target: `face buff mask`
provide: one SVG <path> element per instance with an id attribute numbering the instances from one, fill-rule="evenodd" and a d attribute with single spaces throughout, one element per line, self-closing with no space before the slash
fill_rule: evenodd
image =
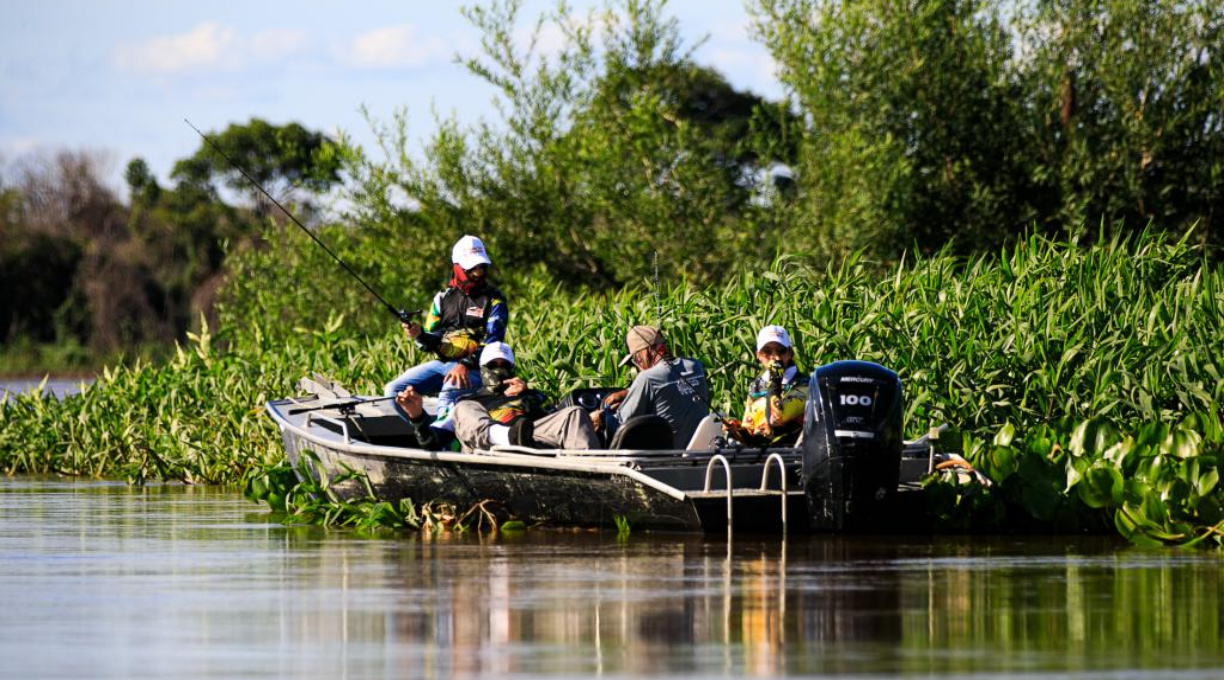
<path id="1" fill-rule="evenodd" d="M 482 384 L 492 392 L 500 394 L 506 389 L 505 381 L 514 376 L 514 368 L 511 366 L 498 367 L 482 366 L 480 370 Z"/>

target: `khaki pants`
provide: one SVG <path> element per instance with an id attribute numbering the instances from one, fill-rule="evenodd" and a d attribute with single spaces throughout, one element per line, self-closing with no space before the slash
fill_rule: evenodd
<path id="1" fill-rule="evenodd" d="M 534 438 L 537 442 L 561 449 L 590 449 L 599 447 L 600 443 L 589 415 L 580 407 L 572 406 L 534 421 Z M 474 400 L 464 400 L 457 403 L 453 411 L 456 435 L 464 451 L 489 450 L 492 446 L 489 436 L 489 427 L 500 424 L 493 420 L 484 406 Z"/>

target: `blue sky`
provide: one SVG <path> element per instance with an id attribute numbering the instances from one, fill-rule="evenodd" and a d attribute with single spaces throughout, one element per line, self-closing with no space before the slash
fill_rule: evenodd
<path id="1" fill-rule="evenodd" d="M 65 149 L 99 151 L 111 159 L 109 179 L 120 190 L 122 168 L 136 155 L 145 158 L 163 183 L 174 162 L 195 152 L 200 140 L 182 120 L 188 118 L 205 132 L 258 117 L 280 124 L 294 121 L 321 132 L 346 131 L 358 142 L 371 147 L 372 137 L 358 109 L 364 104 L 376 118 L 387 120 L 401 106 L 409 110 L 411 139 L 419 140 L 433 132 L 433 109 L 466 122 L 495 117 L 491 90 L 453 61 L 456 53 L 476 54 L 479 34 L 459 13 L 460 3 L 370 0 L 344 2 L 266 0 L 174 2 L 165 0 L 5 0 L 0 5 L 0 163 L 11 163 L 26 154 Z M 696 60 L 721 71 L 734 86 L 773 98 L 782 96 L 767 52 L 749 36 L 749 15 L 740 1 L 671 0 L 664 11 L 677 17 L 689 45 L 708 35 L 708 40 L 695 54 Z M 535 17 L 556 3 L 527 0 L 520 17 L 524 33 Z M 599 2 L 570 0 L 576 9 L 603 5 Z"/>

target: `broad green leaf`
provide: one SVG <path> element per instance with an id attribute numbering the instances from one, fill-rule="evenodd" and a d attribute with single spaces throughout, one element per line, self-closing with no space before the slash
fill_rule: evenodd
<path id="1" fill-rule="evenodd" d="M 1015 437 L 1016 432 L 1013 424 L 1008 423 L 999 429 L 994 439 L 994 445 L 998 447 L 1006 447 L 1010 446 Z"/>
<path id="2" fill-rule="evenodd" d="M 1214 467 L 1198 477 L 1196 492 L 1201 496 L 1207 496 L 1215 489 L 1219 481 L 1219 469 Z"/>

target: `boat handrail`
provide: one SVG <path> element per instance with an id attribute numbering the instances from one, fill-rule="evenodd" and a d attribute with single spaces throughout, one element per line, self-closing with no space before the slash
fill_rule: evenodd
<path id="1" fill-rule="evenodd" d="M 787 483 L 785 463 L 781 456 L 777 453 L 773 453 L 768 457 L 764 466 L 760 488 L 759 490 L 763 493 L 768 492 L 768 481 L 769 473 L 773 463 L 776 461 L 779 471 L 780 487 L 782 532 L 783 536 L 787 535 L 787 508 L 788 502 Z"/>
<path id="2" fill-rule="evenodd" d="M 711 489 L 712 474 L 715 463 L 721 463 L 725 472 L 726 478 L 727 522 L 727 538 L 729 543 L 732 538 L 733 514 L 733 502 L 732 475 L 730 465 L 725 457 L 720 454 L 715 454 L 711 459 L 707 465 L 703 493 L 710 493 Z"/>

